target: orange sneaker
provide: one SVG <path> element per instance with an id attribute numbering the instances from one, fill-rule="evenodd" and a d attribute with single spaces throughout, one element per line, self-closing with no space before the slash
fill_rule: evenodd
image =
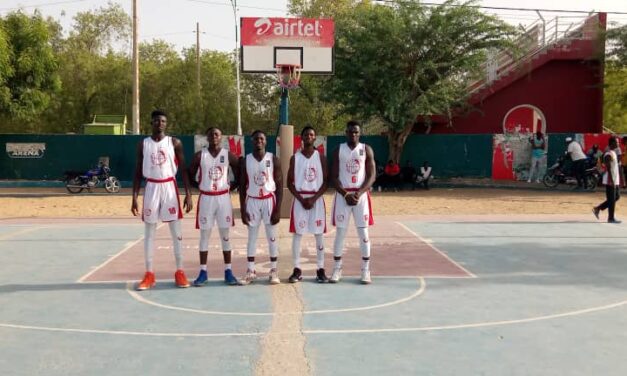
<path id="1" fill-rule="evenodd" d="M 155 276 L 153 272 L 151 272 L 147 271 L 144 276 L 142 281 L 137 285 L 136 289 L 140 291 L 146 290 L 151 288 L 155 286 Z"/>
<path id="2" fill-rule="evenodd" d="M 186 288 L 190 286 L 190 284 L 187 279 L 183 270 L 180 269 L 175 272 L 175 283 L 177 287 L 182 288 Z"/>

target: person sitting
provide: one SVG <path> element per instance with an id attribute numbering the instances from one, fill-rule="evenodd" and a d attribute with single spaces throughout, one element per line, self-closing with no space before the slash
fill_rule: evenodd
<path id="1" fill-rule="evenodd" d="M 412 165 L 411 161 L 407 160 L 405 165 L 401 170 L 402 180 L 403 184 L 410 184 L 412 188 L 412 190 L 414 190 L 416 185 L 416 176 L 417 172 L 416 170 Z"/>
<path id="2" fill-rule="evenodd" d="M 384 175 L 387 189 L 392 186 L 397 192 L 401 182 L 400 167 L 395 161 L 389 160 L 384 169 Z"/>
<path id="3" fill-rule="evenodd" d="M 416 183 L 418 184 L 422 184 L 424 188 L 424 189 L 429 190 L 429 181 L 431 178 L 432 168 L 429 166 L 428 161 L 425 161 L 420 169 L 420 172 L 416 178 Z"/>

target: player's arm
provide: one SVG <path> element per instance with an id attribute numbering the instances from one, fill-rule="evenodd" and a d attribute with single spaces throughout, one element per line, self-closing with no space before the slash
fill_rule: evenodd
<path id="1" fill-rule="evenodd" d="M 611 170 L 611 165 L 612 159 L 609 153 L 607 153 L 604 158 L 604 163 L 608 179 L 608 184 L 609 186 L 613 186 L 614 184 L 612 175 Z"/>
<path id="2" fill-rule="evenodd" d="M 239 163 L 239 158 L 231 152 L 228 152 L 229 164 L 230 167 L 233 172 L 235 182 L 239 185 L 240 168 Z"/>
<path id="3" fill-rule="evenodd" d="M 184 186 L 185 193 L 184 206 L 185 212 L 188 213 L 192 210 L 193 204 L 191 195 L 190 190 L 190 181 L 188 171 L 185 162 L 182 142 L 177 138 L 173 138 L 172 140 L 175 152 L 175 156 L 177 160 L 180 168 Z"/>
<path id="4" fill-rule="evenodd" d="M 247 212 L 245 203 L 246 197 L 246 193 L 248 182 L 248 178 L 246 169 L 246 165 L 244 157 L 241 157 L 239 160 L 240 169 L 239 178 L 239 190 L 240 212 L 242 220 L 244 225 L 248 225 L 249 221 L 249 217 Z"/>
<path id="5" fill-rule="evenodd" d="M 280 161 L 276 156 L 273 156 L 273 177 L 275 182 L 276 188 L 275 194 L 276 198 L 276 204 L 273 211 L 271 215 L 271 224 L 275 225 L 275 224 L 279 223 L 280 219 L 281 208 L 283 192 L 283 176 Z"/>
<path id="6" fill-rule="evenodd" d="M 290 159 L 290 164 L 288 169 L 287 182 L 287 187 L 294 197 L 297 200 L 302 204 L 304 198 L 300 195 L 296 189 L 295 184 L 294 172 L 295 168 L 295 156 L 293 155 Z"/>
<path id="7" fill-rule="evenodd" d="M 189 176 L 195 181 L 199 181 L 196 177 L 198 170 L 200 166 L 201 156 L 201 151 L 200 151 L 196 153 L 195 154 L 189 168 Z"/>
<path id="8" fill-rule="evenodd" d="M 327 160 L 325 156 L 320 153 L 320 159 L 322 171 L 323 182 L 321 186 L 316 193 L 311 199 L 313 203 L 325 193 L 328 187 L 328 173 Z"/>
<path id="9" fill-rule="evenodd" d="M 138 197 L 142 179 L 143 179 L 143 171 L 142 173 L 143 165 L 143 140 L 138 142 L 136 150 L 136 159 L 135 172 L 133 177 L 132 200 L 132 204 L 131 211 L 134 216 L 136 216 L 139 214 L 138 210 L 138 206 L 137 199 Z"/>
<path id="10" fill-rule="evenodd" d="M 371 187 L 374 183 L 376 177 L 375 172 L 376 167 L 375 167 L 373 151 L 369 145 L 365 145 L 366 153 L 366 162 L 365 160 L 366 175 L 364 181 L 359 189 L 355 195 L 357 199 L 365 192 L 369 191 Z"/>

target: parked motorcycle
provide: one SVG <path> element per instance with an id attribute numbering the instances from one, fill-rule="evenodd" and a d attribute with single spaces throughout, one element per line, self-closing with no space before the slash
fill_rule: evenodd
<path id="1" fill-rule="evenodd" d="M 91 192 L 91 189 L 103 187 L 109 193 L 119 193 L 121 185 L 117 177 L 110 175 L 110 168 L 105 165 L 100 165 L 99 167 L 86 171 L 65 171 L 64 178 L 66 189 L 71 193 L 76 194 L 81 192 L 85 189 Z"/>
<path id="2" fill-rule="evenodd" d="M 564 167 L 567 156 L 561 155 L 554 164 L 547 168 L 547 171 L 543 179 L 543 184 L 549 188 L 555 188 L 560 184 L 577 185 L 577 181 L 574 175 L 569 171 L 565 171 Z M 584 189 L 591 191 L 595 190 L 601 179 L 601 173 L 598 169 L 593 161 L 586 161 L 586 166 L 583 177 L 584 181 Z"/>

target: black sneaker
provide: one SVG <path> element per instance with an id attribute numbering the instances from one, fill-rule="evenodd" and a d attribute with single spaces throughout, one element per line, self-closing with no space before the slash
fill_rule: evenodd
<path id="1" fill-rule="evenodd" d="M 319 268 L 321 269 L 317 269 L 316 274 L 316 282 L 321 283 L 325 283 L 329 281 L 329 280 L 325 274 L 325 272 L 324 268 Z"/>
<path id="2" fill-rule="evenodd" d="M 289 283 L 293 283 L 298 282 L 302 280 L 302 272 L 300 268 L 294 268 L 293 271 L 292 275 L 288 278 Z"/>

